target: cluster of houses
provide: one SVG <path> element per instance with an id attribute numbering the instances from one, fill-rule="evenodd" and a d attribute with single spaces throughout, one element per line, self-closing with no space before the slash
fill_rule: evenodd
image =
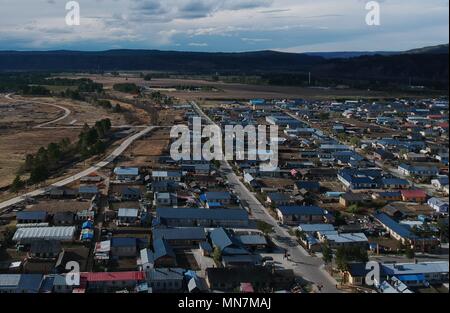
<path id="1" fill-rule="evenodd" d="M 225 291 L 258 292 L 290 291 L 296 281 L 294 270 L 275 265 L 263 256 L 271 253 L 277 247 L 265 229 L 259 229 L 251 204 L 239 198 L 218 166 L 206 161 L 173 160 L 166 149 L 151 166 L 125 165 L 120 160 L 110 174 L 102 175 L 93 174 L 82 178 L 74 188 L 56 188 L 49 190 L 40 202 L 80 206 L 77 210 L 49 210 L 27 207 L 13 214 L 15 228 L 11 239 L 17 251 L 25 254 L 30 270 L 21 271 L 23 265 L 10 264 L 0 272 L 0 292 L 65 293 L 106 292 L 192 292 Z M 381 241 L 393 241 L 404 247 L 411 247 L 417 252 L 438 252 L 444 240 L 437 224 L 448 223 L 448 159 L 448 146 L 441 142 L 448 137 L 448 119 L 443 112 L 449 108 L 437 100 L 406 101 L 398 100 L 387 103 L 368 103 L 359 101 L 333 102 L 322 101 L 253 99 L 247 103 L 233 102 L 209 108 L 207 112 L 222 128 L 228 125 L 278 125 L 279 131 L 277 140 L 279 161 L 276 170 L 264 171 L 260 166 L 265 160 L 230 160 L 230 165 L 241 181 L 259 200 L 280 226 L 295 234 L 299 244 L 316 257 L 327 246 L 334 252 L 344 247 L 354 247 L 382 255 Z M 432 262 L 393 264 L 380 262 L 382 277 L 376 287 L 379 292 L 408 292 L 417 287 L 448 282 L 448 262 Z M 362 287 L 367 271 L 362 263 L 351 263 L 344 274 L 345 282 Z M 73 255 L 81 255 L 80 251 L 87 251 L 78 281 L 74 284 L 64 264 Z M 189 106 L 183 107 L 189 125 L 198 114 Z M 31 270 L 33 261 L 46 264 L 45 270 L 36 273 Z M 364 138 L 350 143 L 344 138 L 351 138 Z M 372 126 L 385 133 L 375 135 Z"/>

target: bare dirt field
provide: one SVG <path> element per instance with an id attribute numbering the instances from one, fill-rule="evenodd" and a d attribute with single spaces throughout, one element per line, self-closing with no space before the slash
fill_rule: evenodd
<path id="1" fill-rule="evenodd" d="M 14 178 L 17 171 L 25 158 L 26 154 L 35 153 L 40 147 L 45 147 L 52 142 L 57 142 L 64 138 L 68 138 L 72 141 L 76 140 L 80 132 L 81 127 L 86 123 L 91 126 L 98 120 L 109 118 L 114 126 L 125 125 L 125 119 L 122 114 L 114 113 L 88 103 L 64 99 L 45 97 L 27 97 L 13 96 L 12 100 L 2 96 L 0 104 L 0 189 L 10 184 Z"/>
<path id="2" fill-rule="evenodd" d="M 150 125 L 151 119 L 150 115 L 143 109 L 138 108 L 135 106 L 129 103 L 118 100 L 110 100 L 111 103 L 115 106 L 115 105 L 119 105 L 127 112 L 122 115 L 125 115 L 124 119 L 126 124 L 133 124 L 140 125 L 144 124 L 146 125 Z"/>
<path id="3" fill-rule="evenodd" d="M 61 100 L 51 99 L 57 104 L 62 106 L 70 110 L 71 114 L 66 118 L 51 126 L 82 126 L 86 123 L 89 125 L 94 125 L 96 121 L 103 119 L 110 119 L 113 126 L 118 126 L 126 124 L 124 118 L 122 114 L 109 112 L 104 109 L 100 107 L 89 104 L 85 102 L 67 100 L 59 101 Z"/>
<path id="4" fill-rule="evenodd" d="M 71 212 L 76 213 L 85 210 L 89 209 L 91 203 L 87 201 L 81 201 L 73 200 L 69 201 L 65 200 L 57 201 L 59 200 L 40 200 L 37 204 L 31 205 L 26 207 L 25 211 L 47 211 L 50 215 L 59 212 Z"/>
<path id="5" fill-rule="evenodd" d="M 159 129 L 146 138 L 136 141 L 125 153 L 122 162 L 118 165 L 123 166 L 139 166 L 151 168 L 156 167 L 158 164 L 159 157 L 168 152 L 170 142 L 169 129 Z"/>
<path id="6" fill-rule="evenodd" d="M 52 142 L 58 142 L 64 138 L 67 138 L 73 141 L 78 137 L 80 130 L 78 129 L 59 129 L 55 130 L 49 129 L 34 129 L 32 130 L 26 130 L 18 132 L 4 131 L 0 133 L 0 188 L 9 185 L 14 178 L 17 171 L 24 161 L 26 154 L 35 153 L 38 149 L 47 145 Z"/>
<path id="7" fill-rule="evenodd" d="M 69 127 L 82 126 L 86 123 L 92 126 L 97 121 L 102 119 L 109 118 L 113 125 L 121 125 L 125 124 L 125 120 L 122 114 L 110 112 L 100 107 L 85 102 L 75 101 L 68 99 L 45 97 L 23 97 L 14 95 L 13 99 L 9 99 L 1 97 L 0 102 L 0 129 L 23 129 L 36 127 L 45 123 L 50 123 L 45 125 L 47 127 Z"/>
<path id="8" fill-rule="evenodd" d="M 57 108 L 50 106 L 39 104 L 35 104 L 28 101 L 18 102 L 6 102 L 1 99 L 0 102 L 0 129 L 9 129 L 14 128 L 18 129 L 23 128 L 31 128 L 48 121 L 56 119 L 61 115 L 61 111 Z"/>

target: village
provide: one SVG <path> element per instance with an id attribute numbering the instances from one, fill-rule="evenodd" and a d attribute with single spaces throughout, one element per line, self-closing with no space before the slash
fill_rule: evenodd
<path id="1" fill-rule="evenodd" d="M 178 116 L 177 123 L 192 128 L 194 119 L 201 119 L 203 125 L 215 125 L 223 129 L 228 125 L 256 125 L 277 126 L 278 161 L 277 169 L 265 171 L 259 166 L 268 159 L 220 160 L 173 159 L 169 151 L 173 142 L 168 125 L 157 125 L 139 133 L 131 127 L 117 130 L 124 137 L 135 135 L 121 152 L 84 176 L 47 188 L 35 196 L 23 196 L 16 204 L 5 206 L 0 215 L 0 293 L 194 293 L 198 292 L 273 293 L 309 293 L 332 292 L 357 293 L 448 293 L 448 194 L 448 99 L 397 99 L 377 101 L 357 100 L 294 100 L 254 99 L 248 101 L 189 101 L 170 106 L 166 115 Z M 380 275 L 371 283 L 367 278 L 370 271 L 369 263 L 379 265 Z M 75 280 L 73 269 L 68 264 L 78 265 Z"/>

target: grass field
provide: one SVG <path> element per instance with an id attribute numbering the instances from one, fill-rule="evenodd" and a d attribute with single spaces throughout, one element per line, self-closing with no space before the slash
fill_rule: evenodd
<path id="1" fill-rule="evenodd" d="M 310 99 L 319 99 L 330 100 L 344 98 L 349 100 L 359 98 L 383 99 L 384 98 L 398 98 L 412 96 L 402 92 L 392 92 L 365 90 L 349 89 L 317 88 L 310 88 L 290 86 L 273 86 L 250 84 L 232 83 L 216 82 L 200 79 L 178 78 L 155 78 L 150 81 L 146 81 L 137 75 L 119 76 L 118 77 L 87 74 L 77 74 L 76 78 L 89 78 L 104 85 L 105 89 L 112 89 L 113 84 L 122 83 L 134 83 L 141 86 L 165 90 L 164 93 L 182 100 L 197 100 L 201 99 L 208 100 L 244 100 L 254 98 L 281 99 L 293 99 L 297 98 Z M 209 90 L 209 91 L 201 90 L 197 92 L 190 91 L 176 90 L 175 86 L 196 86 L 203 89 L 212 87 L 220 91 Z M 67 78 L 75 78 L 72 76 L 63 76 Z"/>

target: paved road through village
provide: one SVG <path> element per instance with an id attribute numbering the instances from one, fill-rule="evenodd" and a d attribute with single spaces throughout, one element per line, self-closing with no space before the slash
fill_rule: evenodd
<path id="1" fill-rule="evenodd" d="M 69 177 L 61 180 L 55 183 L 50 186 L 39 189 L 33 191 L 1 203 L 0 204 L 0 212 L 6 208 L 10 206 L 15 205 L 21 202 L 27 198 L 39 196 L 43 194 L 52 188 L 64 186 L 69 184 L 102 168 L 108 165 L 124 152 L 134 141 L 142 137 L 158 127 L 156 126 L 148 126 L 139 132 L 131 136 L 124 141 L 108 156 L 102 161 L 94 165 L 83 171 Z"/>
<path id="2" fill-rule="evenodd" d="M 293 264 L 293 268 L 296 274 L 308 281 L 314 283 L 316 286 L 321 285 L 323 286 L 322 292 L 329 293 L 335 293 L 342 292 L 336 286 L 337 282 L 325 271 L 323 261 L 319 258 L 310 256 L 297 242 L 296 237 L 290 235 L 286 229 L 279 225 L 275 219 L 260 202 L 253 193 L 249 191 L 234 172 L 228 161 L 221 161 L 221 170 L 226 176 L 230 185 L 241 201 L 246 201 L 250 207 L 252 215 L 255 219 L 264 221 L 274 226 L 274 234 L 271 234 L 272 239 L 282 248 L 286 249 L 290 255 L 289 258 Z M 191 102 L 198 114 L 211 124 L 216 124 L 202 110 L 195 102 Z"/>

